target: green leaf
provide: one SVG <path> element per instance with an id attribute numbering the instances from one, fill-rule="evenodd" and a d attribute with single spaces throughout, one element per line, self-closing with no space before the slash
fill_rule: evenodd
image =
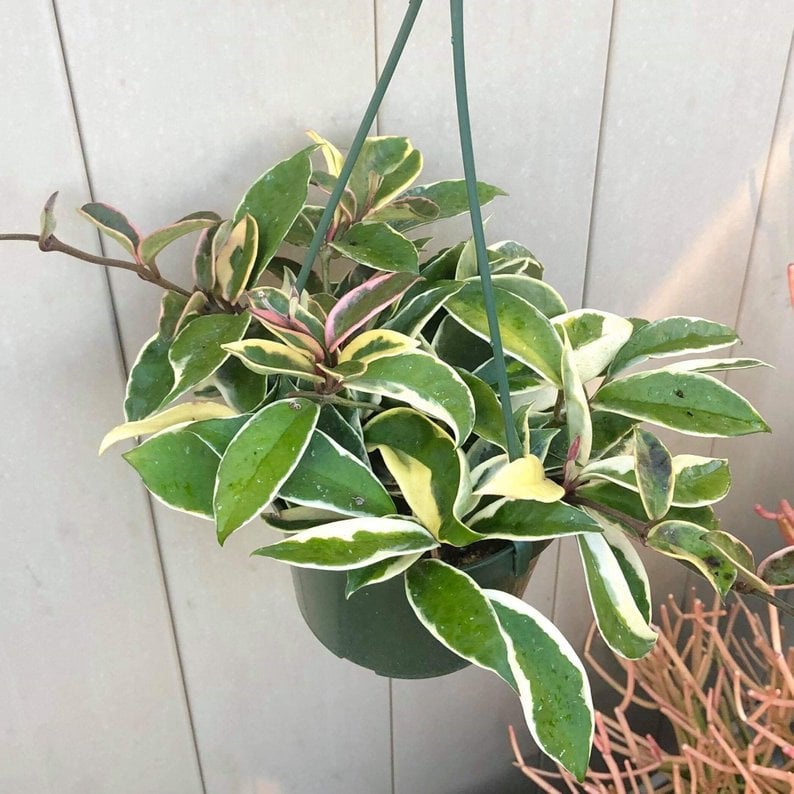
<path id="1" fill-rule="evenodd" d="M 587 771 L 594 730 L 594 716 L 591 692 L 584 666 L 569 643 L 553 623 L 532 607 L 515 596 L 496 590 L 484 590 L 497 616 L 506 643 L 508 660 L 516 682 L 527 726 L 540 749 L 582 782 Z"/>
<path id="2" fill-rule="evenodd" d="M 258 252 L 249 283 L 255 284 L 282 243 L 302 210 L 307 196 L 312 167 L 310 157 L 317 147 L 312 145 L 276 165 L 262 175 L 248 190 L 235 212 L 234 222 L 238 223 L 248 213 L 255 219 L 259 232 Z"/>
<path id="3" fill-rule="evenodd" d="M 549 320 L 527 301 L 495 286 L 494 294 L 503 345 L 506 352 L 545 377 L 558 387 L 562 386 L 560 367 L 562 355 L 562 341 Z M 473 281 L 468 283 L 457 293 L 447 300 L 446 308 L 457 321 L 473 333 L 486 341 L 490 341 L 490 334 L 481 285 Z"/>
<path id="4" fill-rule="evenodd" d="M 355 421 L 355 426 L 345 419 L 342 415 L 333 405 L 325 404 L 321 409 L 316 429 L 321 430 L 368 467 L 370 466 L 364 443 L 359 423 Z"/>
<path id="5" fill-rule="evenodd" d="M 706 373 L 754 368 L 759 367 L 768 367 L 770 365 L 760 360 L 751 358 L 744 359 L 742 358 L 720 358 L 709 359 L 708 358 L 677 362 L 667 365 L 664 369 L 673 372 L 692 371 Z"/>
<path id="6" fill-rule="evenodd" d="M 652 527 L 647 536 L 647 544 L 667 556 L 685 561 L 695 567 L 714 588 L 721 597 L 725 596 L 737 579 L 737 569 L 706 540 L 707 530 L 690 522 L 677 520 L 667 520 Z"/>
<path id="7" fill-rule="evenodd" d="M 718 555 L 722 557 L 737 569 L 737 590 L 740 583 L 742 587 L 742 592 L 753 591 L 758 591 L 772 594 L 772 588 L 755 573 L 755 564 L 752 552 L 749 547 L 737 538 L 729 533 L 717 530 L 707 532 L 702 538 L 715 549 Z"/>
<path id="8" fill-rule="evenodd" d="M 479 378 L 464 369 L 456 369 L 458 373 L 473 396 L 475 408 L 475 416 L 474 431 L 477 435 L 506 450 L 507 446 L 504 418 L 498 396 L 491 387 Z"/>
<path id="9" fill-rule="evenodd" d="M 129 421 L 141 420 L 153 413 L 164 404 L 173 387 L 174 375 L 168 355 L 171 342 L 156 333 L 144 344 L 130 370 L 126 388 L 124 407 L 125 418 Z"/>
<path id="10" fill-rule="evenodd" d="M 266 406 L 249 419 L 228 446 L 219 466 L 214 495 L 214 512 L 219 540 L 222 545 L 232 532 L 250 520 L 272 500 L 297 465 L 313 434 L 319 413 L 319 406 L 305 399 L 297 398 L 278 401 Z"/>
<path id="11" fill-rule="evenodd" d="M 211 402 L 193 402 L 179 404 L 162 412 L 141 420 L 127 422 L 114 428 L 106 434 L 101 443 L 99 450 L 99 455 L 103 454 L 109 447 L 120 441 L 142 435 L 152 434 L 173 426 L 203 419 L 216 418 L 233 415 L 233 410 L 222 404 Z"/>
<path id="12" fill-rule="evenodd" d="M 732 328 L 725 325 L 699 318 L 675 316 L 648 323 L 637 329 L 615 357 L 609 369 L 609 375 L 613 376 L 625 369 L 648 359 L 684 355 L 697 351 L 708 352 L 732 345 L 739 340 Z"/>
<path id="13" fill-rule="evenodd" d="M 320 430 L 315 430 L 307 448 L 297 465 L 279 490 L 279 496 L 293 503 L 332 510 L 354 516 L 381 516 L 397 513 L 397 509 L 383 486 L 366 466 L 352 454 Z"/>
<path id="14" fill-rule="evenodd" d="M 220 218 L 213 213 L 196 213 L 199 217 L 193 216 L 182 219 L 171 225 L 163 227 L 155 231 L 140 241 L 138 249 L 140 260 L 146 263 L 152 262 L 161 251 L 170 244 L 181 237 L 193 232 L 215 226 L 219 223 Z"/>
<path id="15" fill-rule="evenodd" d="M 537 278 L 521 275 L 500 274 L 496 273 L 492 275 L 493 285 L 524 299 L 544 315 L 549 318 L 556 317 L 568 311 L 562 298 L 554 288 Z"/>
<path id="16" fill-rule="evenodd" d="M 232 439 L 250 418 L 248 414 L 228 417 L 203 420 L 191 423 L 184 428 L 187 432 L 193 433 L 214 451 L 219 461 Z"/>
<path id="17" fill-rule="evenodd" d="M 91 202 L 84 205 L 77 212 L 95 225 L 100 231 L 115 240 L 132 256 L 137 260 L 139 246 L 141 239 L 140 233 L 119 210 L 102 203 Z"/>
<path id="18" fill-rule="evenodd" d="M 562 378 L 566 412 L 569 449 L 578 438 L 579 444 L 576 461 L 582 464 L 586 463 L 589 459 L 591 452 L 593 431 L 587 393 L 577 370 L 573 351 L 566 339 L 566 343 L 562 356 Z"/>
<path id="19" fill-rule="evenodd" d="M 364 375 L 349 380 L 350 387 L 360 392 L 385 396 L 406 403 L 444 422 L 452 429 L 458 446 L 468 438 L 473 428 L 475 419 L 474 401 L 470 391 L 455 370 L 429 354 L 416 351 L 395 357 L 381 358 L 370 362 Z"/>
<path id="20" fill-rule="evenodd" d="M 728 460 L 690 455 L 680 455 L 673 458 L 672 463 L 675 476 L 675 487 L 671 504 L 686 507 L 699 507 L 719 501 L 727 495 L 731 484 L 731 476 Z"/>
<path id="21" fill-rule="evenodd" d="M 463 179 L 442 181 L 430 184 L 417 186 L 406 191 L 400 197 L 408 197 L 417 196 L 431 200 L 439 207 L 438 219 L 445 219 L 468 212 L 469 208 L 465 182 Z M 485 205 L 498 196 L 507 194 L 498 188 L 483 182 L 477 182 L 477 192 L 480 205 Z M 398 229 L 416 228 L 424 222 L 406 221 L 395 224 Z"/>
<path id="22" fill-rule="evenodd" d="M 479 370 L 489 359 L 493 360 L 493 352 L 490 344 L 474 334 L 455 320 L 451 315 L 446 315 L 441 321 L 433 339 L 433 348 L 440 359 L 453 366 L 470 371 Z"/>
<path id="23" fill-rule="evenodd" d="M 726 437 L 737 436 L 758 432 L 769 432 L 769 427 L 751 405 L 742 397 L 724 384 L 708 375 L 697 373 L 672 373 L 662 369 L 632 375 L 607 383 L 596 393 L 592 406 L 673 429 L 689 435 Z"/>
<path id="24" fill-rule="evenodd" d="M 348 516 L 328 510 L 300 506 L 288 508 L 275 512 L 262 514 L 261 518 L 266 525 L 278 531 L 292 533 L 307 529 L 313 528 L 321 524 L 325 524 L 338 520 L 347 520 Z"/>
<path id="25" fill-rule="evenodd" d="M 423 559 L 411 566 L 405 574 L 407 597 L 418 619 L 436 639 L 459 656 L 483 668 L 493 671 L 516 690 L 516 683 L 507 658 L 507 647 L 495 611 L 488 598 L 470 576 L 439 560 Z"/>
<path id="26" fill-rule="evenodd" d="M 382 560 L 436 548 L 438 544 L 426 530 L 415 522 L 399 518 L 376 518 L 371 517 L 343 520 L 301 531 L 282 541 L 254 551 L 254 555 L 264 556 L 283 561 L 293 566 L 326 570 L 349 570 L 371 565 Z"/>
<path id="27" fill-rule="evenodd" d="M 423 556 L 424 552 L 419 551 L 412 554 L 405 554 L 398 557 L 391 558 L 360 568 L 348 571 L 345 593 L 345 597 L 349 598 L 352 594 L 364 587 L 389 580 L 404 572 Z"/>
<path id="28" fill-rule="evenodd" d="M 586 534 L 578 537 L 578 545 L 584 568 L 589 596 L 599 630 L 606 643 L 614 653 L 628 659 L 639 659 L 646 655 L 654 646 L 658 635 L 650 628 L 645 615 L 645 604 L 638 606 L 621 567 L 609 543 L 599 534 Z"/>
<path id="29" fill-rule="evenodd" d="M 250 214 L 246 214 L 234 227 L 226 240 L 217 252 L 215 263 L 216 282 L 222 297 L 230 303 L 236 303 L 248 285 L 256 259 L 258 244 L 258 233 L 256 221 Z"/>
<path id="30" fill-rule="evenodd" d="M 152 437 L 133 449 L 123 454 L 124 458 L 135 468 L 149 491 L 159 500 L 168 506 L 186 513 L 206 518 L 212 518 L 212 494 L 219 463 L 219 456 L 196 435 L 183 428 L 175 431 L 164 431 Z"/>
<path id="31" fill-rule="evenodd" d="M 595 460 L 601 458 L 608 452 L 615 448 L 632 430 L 635 424 L 634 420 L 614 413 L 599 411 L 591 411 L 591 419 L 593 434 L 593 439 L 590 459 Z"/>
<path id="32" fill-rule="evenodd" d="M 407 197 L 385 205 L 368 213 L 365 217 L 368 223 L 381 222 L 392 224 L 396 222 L 418 220 L 424 223 L 430 222 L 438 217 L 439 209 L 432 201 L 419 197 Z"/>
<path id="33" fill-rule="evenodd" d="M 420 345 L 417 340 L 394 331 L 378 328 L 360 334 L 344 347 L 339 356 L 338 361 L 340 365 L 346 362 L 360 362 L 366 365 L 373 360 L 385 357 L 396 356 L 416 349 Z"/>
<path id="34" fill-rule="evenodd" d="M 354 261 L 380 271 L 418 273 L 418 254 L 413 243 L 386 223 L 357 223 L 350 227 L 344 236 L 331 242 L 330 247 Z"/>
<path id="35" fill-rule="evenodd" d="M 282 343 L 259 339 L 247 339 L 236 342 L 225 344 L 223 349 L 240 360 L 243 364 L 254 372 L 262 374 L 280 374 L 305 380 L 316 383 L 321 383 L 326 380 L 323 376 L 316 374 L 314 362 L 307 356 Z"/>
<path id="36" fill-rule="evenodd" d="M 642 428 L 634 427 L 635 473 L 640 497 L 646 513 L 651 520 L 658 520 L 667 514 L 672 503 L 675 481 L 671 454 L 657 437 Z"/>
<path id="37" fill-rule="evenodd" d="M 583 383 L 587 383 L 604 371 L 632 334 L 633 327 L 630 321 L 616 315 L 590 309 L 581 309 L 553 318 L 554 326 L 564 330 L 574 351 L 573 356 L 574 364 Z"/>
<path id="38" fill-rule="evenodd" d="M 390 473 L 399 486 L 401 494 L 413 512 L 427 529 L 441 540 L 456 546 L 463 546 L 482 538 L 466 527 L 459 519 L 460 508 L 469 495 L 468 468 L 465 457 L 443 430 L 417 411 L 406 408 L 397 408 L 383 412 L 370 421 L 365 428 L 365 442 L 369 450 L 378 449 Z"/>
<path id="39" fill-rule="evenodd" d="M 193 277 L 197 288 L 210 293 L 215 285 L 215 263 L 213 255 L 213 242 L 219 227 L 213 226 L 203 230 L 199 236 L 193 256 L 192 267 Z"/>
<path id="40" fill-rule="evenodd" d="M 492 539 L 519 540 L 543 540 L 585 533 L 601 533 L 601 528 L 597 522 L 583 511 L 563 502 L 546 503 L 530 500 L 502 498 L 497 500 L 481 510 L 469 519 L 468 524 L 473 531 Z"/>
<path id="41" fill-rule="evenodd" d="M 378 192 L 382 187 L 382 180 L 386 175 L 391 174 L 397 170 L 414 150 L 409 140 L 405 137 L 391 136 L 371 136 L 365 139 L 349 179 L 348 187 L 355 196 L 357 205 L 362 210 L 368 205 L 368 198 L 374 201 L 374 196 L 370 196 L 370 174 L 374 174 L 377 178 Z M 392 189 L 387 187 L 384 196 Z"/>
<path id="42" fill-rule="evenodd" d="M 607 542 L 619 565 L 633 598 L 645 621 L 650 624 L 652 614 L 652 610 L 650 584 L 646 570 L 639 555 L 634 546 L 623 531 L 608 522 L 600 523 L 603 529 L 603 538 Z"/>
<path id="43" fill-rule="evenodd" d="M 452 281 L 441 281 L 429 285 L 421 284 L 422 290 L 408 299 L 408 292 L 404 297 L 403 301 L 395 314 L 383 324 L 383 328 L 393 330 L 413 337 L 419 334 L 428 321 L 446 301 L 451 296 L 461 289 L 463 283 Z"/>
<path id="44" fill-rule="evenodd" d="M 199 384 L 214 373 L 228 357 L 229 353 L 222 346 L 238 340 L 243 337 L 250 321 L 250 314 L 244 313 L 237 315 L 215 314 L 198 317 L 182 328 L 172 343 L 168 355 L 174 374 L 175 386 L 163 402 L 170 402 Z"/>
<path id="45" fill-rule="evenodd" d="M 253 411 L 261 406 L 267 393 L 268 381 L 267 377 L 251 370 L 236 358 L 230 356 L 213 375 L 213 382 L 227 404 L 242 413 Z"/>
<path id="46" fill-rule="evenodd" d="M 393 207 L 395 203 L 389 204 L 396 196 L 410 186 L 422 170 L 423 160 L 421 153 L 413 148 L 406 157 L 394 168 L 384 175 L 380 185 L 375 196 L 374 207 L 378 208 Z M 417 198 L 418 201 L 430 203 L 427 199 Z M 438 208 L 436 207 L 434 217 L 438 217 Z"/>

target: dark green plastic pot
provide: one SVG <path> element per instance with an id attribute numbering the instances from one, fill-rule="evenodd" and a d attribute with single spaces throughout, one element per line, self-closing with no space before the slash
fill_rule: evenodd
<path id="1" fill-rule="evenodd" d="M 346 573 L 294 567 L 292 571 L 297 600 L 304 619 L 318 640 L 335 654 L 384 676 L 411 679 L 437 677 L 465 668 L 469 663 L 451 652 L 435 639 L 417 619 L 407 600 L 402 575 L 382 583 L 364 588 L 345 600 Z M 505 548 L 486 559 L 463 568 L 482 588 L 497 589 L 519 596 L 523 595 L 538 557 L 532 557 L 532 543 L 520 543 Z"/>

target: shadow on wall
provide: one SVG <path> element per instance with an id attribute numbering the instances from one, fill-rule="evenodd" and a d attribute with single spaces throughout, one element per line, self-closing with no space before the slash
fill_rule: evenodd
<path id="1" fill-rule="evenodd" d="M 791 168 L 777 168 L 774 174 L 767 172 L 767 185 L 763 185 L 765 164 L 776 162 L 788 149 L 789 163 L 794 162 L 794 124 L 790 124 L 777 134 L 768 158 L 757 164 L 748 174 L 746 186 L 740 186 L 732 197 L 726 201 L 722 208 L 694 239 L 672 265 L 665 279 L 638 308 L 639 316 L 654 318 L 676 313 L 682 303 L 689 303 L 694 290 L 704 287 L 703 270 L 718 266 L 723 252 L 730 257 L 734 244 L 734 236 L 739 228 L 746 224 L 748 207 L 758 207 L 761 199 L 760 193 L 762 188 L 773 195 L 777 195 L 784 181 L 792 173 Z M 759 233 L 769 236 L 782 233 L 778 227 L 759 229 Z M 788 217 L 794 218 L 794 192 L 789 191 L 789 206 Z M 794 249 L 794 241 L 788 240 L 779 249 Z M 720 321 L 733 322 L 733 318 L 721 317 Z M 710 286 L 719 288 L 719 282 L 714 281 Z M 773 246 L 770 250 L 776 250 L 779 246 Z"/>

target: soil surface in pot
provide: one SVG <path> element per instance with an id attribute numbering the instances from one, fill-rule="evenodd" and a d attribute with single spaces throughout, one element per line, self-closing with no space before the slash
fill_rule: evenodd
<path id="1" fill-rule="evenodd" d="M 508 541 L 498 540 L 480 541 L 463 549 L 444 544 L 438 551 L 441 560 L 457 568 L 468 566 L 486 559 L 511 545 Z"/>

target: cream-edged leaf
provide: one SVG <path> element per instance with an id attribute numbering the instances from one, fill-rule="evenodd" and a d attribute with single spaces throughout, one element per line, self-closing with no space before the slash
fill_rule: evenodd
<path id="1" fill-rule="evenodd" d="M 391 558 L 369 565 L 363 568 L 359 568 L 348 571 L 345 593 L 345 597 L 349 598 L 352 594 L 365 587 L 392 579 L 405 571 L 425 554 L 421 551 Z"/>

